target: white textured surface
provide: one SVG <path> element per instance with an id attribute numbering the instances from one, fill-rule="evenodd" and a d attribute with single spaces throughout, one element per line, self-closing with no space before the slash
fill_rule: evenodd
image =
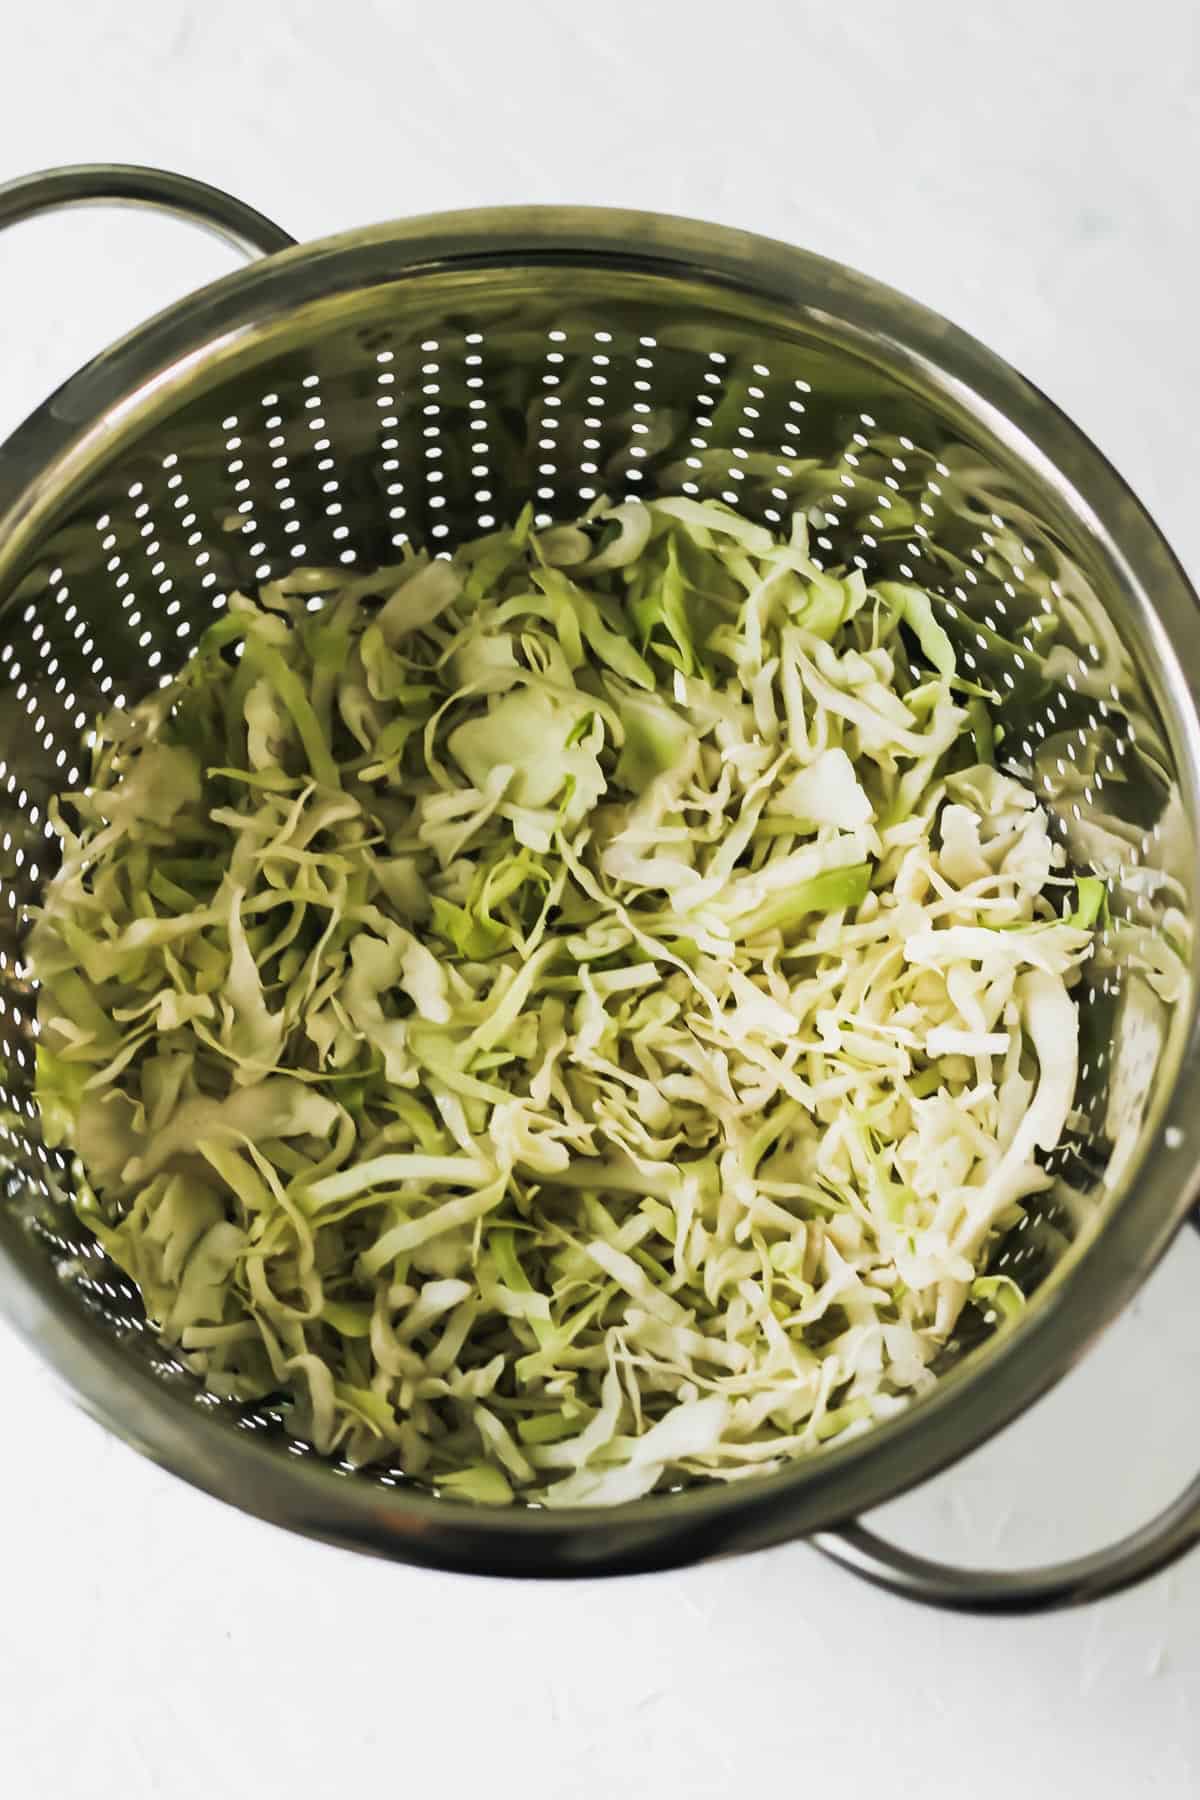
<path id="1" fill-rule="evenodd" d="M 1200 29 L 1192 0 L 1013 0 L 1002 8 L 945 0 L 636 5 L 444 4 L 136 0 L 91 8 L 41 0 L 6 24 L 0 172 L 102 157 L 169 164 L 233 188 L 303 237 L 406 212 L 498 202 L 577 200 L 691 212 L 788 238 L 866 269 L 944 310 L 1026 370 L 1089 429 L 1149 501 L 1194 573 L 1200 572 L 1195 425 L 1200 376 L 1194 300 L 1200 275 Z M 976 1622 L 920 1613 L 861 1588 L 802 1547 L 666 1577 L 553 1589 L 477 1582 L 391 1568 L 283 1537 L 183 1488 L 111 1441 L 58 1397 L 26 1351 L 0 1334 L 5 1440 L 0 1498 L 0 1763 L 11 1800 L 297 1800 L 397 1788 L 594 1800 L 614 1789 L 657 1800 L 810 1789 L 947 1798 L 1151 1795 L 1190 1800 L 1200 1791 L 1200 1552 L 1174 1574 L 1093 1611 L 1037 1622 Z M 1036 1413 L 960 1469 L 880 1516 L 912 1545 L 983 1562 L 1070 1554 L 1136 1522 L 1192 1474 L 1200 1455 L 1200 1243 L 1180 1243 L 1135 1310 Z M 78 213 L 0 239 L 1 431 L 79 361 L 167 300 L 228 265 L 220 249 L 168 222 Z"/>

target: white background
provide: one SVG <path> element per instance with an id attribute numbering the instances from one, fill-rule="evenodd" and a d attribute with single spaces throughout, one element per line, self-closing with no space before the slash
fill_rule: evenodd
<path id="1" fill-rule="evenodd" d="M 503 202 L 572 200 L 686 212 L 785 237 L 858 266 L 920 297 L 979 335 L 1045 387 L 1114 456 L 1199 577 L 1200 28 L 1193 0 L 804 2 L 549 0 L 427 5 L 365 0 L 34 2 L 6 20 L 0 176 L 62 161 L 133 160 L 169 165 L 232 188 L 302 237 L 411 212 Z M 1036 1800 L 1065 1793 L 1194 1797 L 1200 1790 L 1200 1551 L 1174 1574 L 1094 1610 L 1034 1622 L 975 1622 L 918 1612 L 860 1587 L 801 1546 L 670 1576 L 556 1589 L 445 1577 L 372 1563 L 274 1533 L 167 1479 L 74 1412 L 14 1338 L 0 1332 L 0 1787 L 11 1800 L 292 1800 L 398 1790 L 595 1800 L 614 1791 L 651 1800 L 798 1791 Z M 1049 1400 L 986 1451 L 880 1518 L 915 1547 L 996 1563 L 1075 1553 L 1138 1521 L 1192 1475 L 1200 1456 L 1200 1242 L 1179 1244 L 1133 1311 Z M 80 212 L 0 240 L 0 432 L 81 360 L 159 306 L 231 265 L 221 248 L 170 221 Z"/>

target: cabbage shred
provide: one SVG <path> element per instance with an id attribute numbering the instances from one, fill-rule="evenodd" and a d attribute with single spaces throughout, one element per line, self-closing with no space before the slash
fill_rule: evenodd
<path id="1" fill-rule="evenodd" d="M 28 942 L 41 993 L 37 1093 L 48 1140 L 75 1152 L 78 1214 L 142 1292 L 148 1316 L 215 1394 L 246 1402 L 285 1395 L 295 1433 L 356 1463 L 387 1458 L 441 1491 L 486 1503 L 614 1504 L 689 1478 L 740 1479 L 884 1418 L 923 1391 L 965 1305 L 997 1314 L 1021 1303 L 1014 1284 L 982 1273 L 998 1233 L 1017 1223 L 1067 1125 L 1077 1074 L 1076 970 L 1089 951 L 1103 895 L 1070 883 L 1029 786 L 992 766 L 990 697 L 962 678 L 944 607 L 918 587 L 818 567 L 799 516 L 786 542 L 717 503 L 680 498 L 596 508 L 579 526 L 498 531 L 433 562 L 419 554 L 367 576 L 303 569 L 231 603 L 177 679 L 96 727 L 90 785 L 62 808 L 63 860 Z"/>

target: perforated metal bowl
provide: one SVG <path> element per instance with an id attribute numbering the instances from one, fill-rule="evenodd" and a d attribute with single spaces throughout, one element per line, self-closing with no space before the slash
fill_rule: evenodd
<path id="1" fill-rule="evenodd" d="M 0 449 L 0 1159 L 0 1301 L 92 1412 L 150 1456 L 213 1493 L 286 1526 L 363 1550 L 459 1569 L 532 1575 L 592 1574 L 659 1567 L 801 1535 L 876 1581 L 942 1604 L 1014 1609 L 1088 1598 L 1158 1568 L 1200 1536 L 1200 1483 L 1146 1530 L 1099 1556 L 1035 1575 L 962 1574 L 902 1554 L 849 1520 L 960 1456 L 1032 1402 L 1127 1301 L 1188 1213 L 1195 1183 L 1194 1123 L 1200 1094 L 1191 964 L 1174 1005 L 1161 1001 L 1146 973 L 1167 937 L 1190 959 L 1197 811 L 1196 597 L 1152 522 L 1095 448 L 1025 380 L 947 323 L 859 275 L 771 241 L 658 215 L 548 208 L 428 217 L 302 246 L 227 195 L 156 171 L 94 168 L 51 172 L 0 190 L 0 224 L 81 199 L 121 199 L 179 210 L 266 254 L 266 259 L 189 297 L 86 366 Z M 421 1493 L 394 1467 L 350 1474 L 290 1440 L 272 1412 L 207 1402 L 143 1320 L 136 1293 L 73 1222 L 65 1160 L 42 1145 L 32 1093 L 34 1000 L 22 959 L 23 917 L 55 867 L 48 804 L 76 779 L 82 732 L 99 709 L 170 677 L 233 587 L 249 588 L 296 562 L 371 565 L 408 537 L 439 549 L 515 515 L 530 496 L 545 517 L 572 517 L 595 497 L 680 490 L 721 497 L 771 525 L 805 507 L 823 560 L 921 580 L 974 620 L 982 674 L 1001 635 L 1019 648 L 1005 661 L 1004 753 L 1035 780 L 1076 865 L 1105 875 L 1113 921 L 1082 986 L 1084 1058 L 1072 1131 L 1041 1207 L 995 1256 L 1031 1297 L 1017 1327 L 955 1347 L 932 1394 L 875 1431 L 758 1481 L 658 1496 L 616 1511 L 491 1511 Z M 1054 649 L 1043 656 L 1036 621 L 1053 612 L 1063 624 Z"/>

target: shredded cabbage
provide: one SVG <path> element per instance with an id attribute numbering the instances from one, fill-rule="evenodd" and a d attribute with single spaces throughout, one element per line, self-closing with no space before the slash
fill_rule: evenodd
<path id="1" fill-rule="evenodd" d="M 581 523 L 535 533 L 529 516 L 433 562 L 418 554 L 366 576 L 303 569 L 232 602 L 175 681 L 96 727 L 91 784 L 61 806 L 62 862 L 28 942 L 41 993 L 38 1091 L 47 1139 L 76 1153 L 79 1215 L 141 1290 L 149 1318 L 217 1396 L 284 1398 L 296 1433 L 357 1463 L 388 1457 L 437 1489 L 482 1503 L 613 1504 L 691 1478 L 737 1479 L 870 1425 L 923 1391 L 964 1306 L 1008 1313 L 1021 1303 L 1015 1284 L 983 1272 L 996 1237 L 1040 1189 L 1074 1101 L 1079 1023 L 1070 990 L 1105 902 L 1099 879 L 1072 884 L 1031 789 L 993 765 L 987 695 L 958 676 L 952 612 L 920 588 L 818 567 L 799 515 L 786 542 L 715 502 L 681 499 L 595 508 Z"/>

